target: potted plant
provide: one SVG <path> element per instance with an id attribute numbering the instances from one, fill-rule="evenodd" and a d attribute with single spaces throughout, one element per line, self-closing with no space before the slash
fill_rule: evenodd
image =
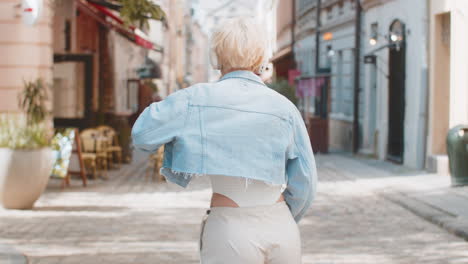
<path id="1" fill-rule="evenodd" d="M 44 83 L 40 78 L 33 82 L 25 82 L 25 87 L 20 99 L 20 108 L 26 113 L 22 114 L 5 113 L 0 115 L 0 205 L 8 209 L 31 209 L 36 201 L 45 189 L 53 166 L 53 152 L 50 146 L 50 142 L 52 131 L 50 124 L 47 118 L 49 114 L 46 109 L 46 87 Z"/>

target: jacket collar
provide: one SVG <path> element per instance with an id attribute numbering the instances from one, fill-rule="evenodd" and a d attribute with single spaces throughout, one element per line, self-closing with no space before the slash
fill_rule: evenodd
<path id="1" fill-rule="evenodd" d="M 235 78 L 239 78 L 246 79 L 251 81 L 256 82 L 262 85 L 265 85 L 261 78 L 257 75 L 250 71 L 240 70 L 238 71 L 234 71 L 226 74 L 219 80 L 221 81 L 226 79 Z"/>

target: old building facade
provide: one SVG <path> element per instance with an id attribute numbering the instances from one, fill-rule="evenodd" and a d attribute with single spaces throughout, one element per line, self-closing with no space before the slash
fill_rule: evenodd
<path id="1" fill-rule="evenodd" d="M 353 135 L 354 131 L 353 127 L 354 115 L 354 79 L 355 70 L 354 66 L 355 60 L 355 36 L 356 32 L 355 21 L 355 2 L 350 0 L 335 1 L 333 0 L 322 0 L 320 16 L 319 63 L 319 67 L 330 72 L 330 87 L 329 100 L 330 104 L 329 109 L 329 145 L 330 151 L 345 151 L 349 152 L 353 150 Z"/>
<path id="2" fill-rule="evenodd" d="M 141 110 L 149 101 L 142 102 L 138 99 L 141 92 L 141 78 L 137 71 L 144 63 L 149 50 L 155 50 L 154 45 L 144 33 L 145 29 L 128 29 L 120 18 L 119 13 L 88 1 L 77 0 L 75 1 L 60 1 L 55 4 L 55 14 L 53 23 L 54 35 L 54 108 L 53 113 L 56 126 L 74 126 L 82 128 L 97 124 L 112 123 L 115 118 L 126 118 Z"/>
<path id="3" fill-rule="evenodd" d="M 355 1 L 349 0 L 296 0 L 293 4 L 287 1 L 278 4 L 277 23 L 277 50 L 274 58 L 277 65 L 278 76 L 287 76 L 287 71 L 296 70 L 300 73 L 296 78 L 296 93 L 300 98 L 298 106 L 304 114 L 306 123 L 311 127 L 310 135 L 326 134 L 329 151 L 353 151 L 357 141 L 357 152 L 383 160 L 388 160 L 413 168 L 447 172 L 447 159 L 445 147 L 445 140 L 448 129 L 467 120 L 467 94 L 466 53 L 461 47 L 468 41 L 460 29 L 466 26 L 459 15 L 466 13 L 467 3 L 455 0 L 438 1 L 366 0 Z M 330 88 L 317 90 L 316 79 L 328 75 Z M 329 131 L 322 131 L 313 125 L 315 116 L 327 121 L 326 127 Z M 291 49 L 294 54 L 294 63 L 283 67 L 279 59 L 286 58 Z M 294 5 L 293 19 L 288 10 Z M 326 107 L 322 105 L 324 95 Z"/>
<path id="4" fill-rule="evenodd" d="M 185 15 L 185 41 L 186 45 L 185 50 L 186 61 L 185 68 L 185 75 L 186 85 L 191 85 L 202 82 L 207 82 L 209 78 L 208 74 L 210 70 L 209 61 L 209 54 L 208 56 L 209 47 L 208 36 L 202 22 L 200 6 L 198 0 L 187 1 L 187 11 Z"/>
<path id="5" fill-rule="evenodd" d="M 165 0 L 158 1 L 166 12 L 167 16 L 167 28 L 161 28 L 157 21 L 152 23 L 156 25 L 150 29 L 154 36 L 162 39 L 164 50 L 159 61 L 161 62 L 163 75 L 161 84 L 162 88 L 160 93 L 163 98 L 173 92 L 190 86 L 193 82 L 192 65 L 192 56 L 191 51 L 195 43 L 194 38 L 198 38 L 193 33 L 193 25 L 194 21 L 192 16 L 193 6 L 196 2 L 192 3 L 191 1 L 183 0 L 177 0 L 173 1 Z"/>
<path id="6" fill-rule="evenodd" d="M 365 34 L 363 39 L 364 45 L 363 55 L 369 63 L 365 65 L 364 96 L 364 120 L 362 124 L 363 131 L 362 152 L 375 154 L 376 158 L 390 160 L 414 168 L 424 169 L 425 160 L 427 109 L 428 48 L 427 1 L 422 0 L 408 1 L 401 0 L 375 1 L 362 1 L 364 17 L 363 27 Z"/>
<path id="7" fill-rule="evenodd" d="M 295 40 L 295 35 L 294 31 L 295 25 L 295 0 L 278 1 L 276 16 L 276 46 L 272 60 L 275 70 L 276 78 L 288 79 L 290 72 L 296 68 L 293 49 Z"/>
<path id="8" fill-rule="evenodd" d="M 353 141 L 353 122 L 354 88 L 353 84 L 354 76 L 355 18 L 355 2 L 351 0 L 336 1 L 332 0 L 295 0 L 294 55 L 295 61 L 299 74 L 296 84 L 296 93 L 300 98 L 298 106 L 303 112 L 311 130 L 313 146 L 323 152 L 334 151 L 352 151 Z"/>

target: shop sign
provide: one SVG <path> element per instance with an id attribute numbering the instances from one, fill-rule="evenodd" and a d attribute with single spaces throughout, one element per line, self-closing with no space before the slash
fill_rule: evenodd
<path id="1" fill-rule="evenodd" d="M 368 56 L 364 56 L 364 63 L 367 64 L 376 64 L 376 56 L 374 55 L 366 55 Z"/>

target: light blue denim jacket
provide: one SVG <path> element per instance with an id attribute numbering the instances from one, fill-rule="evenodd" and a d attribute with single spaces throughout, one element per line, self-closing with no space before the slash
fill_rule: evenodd
<path id="1" fill-rule="evenodd" d="M 287 184 L 283 194 L 294 218 L 298 222 L 309 207 L 315 194 L 317 178 L 315 161 L 306 127 L 296 106 L 283 96 L 266 86 L 258 76 L 248 71 L 234 71 L 223 76 L 218 82 L 197 84 L 171 94 L 163 101 L 151 104 L 141 114 L 132 128 L 133 144 L 138 148 L 152 152 L 165 143 L 164 161 L 161 172 L 168 180 L 185 188 L 194 175 L 212 174 L 243 177 L 249 179 L 261 180 L 271 184 Z"/>

